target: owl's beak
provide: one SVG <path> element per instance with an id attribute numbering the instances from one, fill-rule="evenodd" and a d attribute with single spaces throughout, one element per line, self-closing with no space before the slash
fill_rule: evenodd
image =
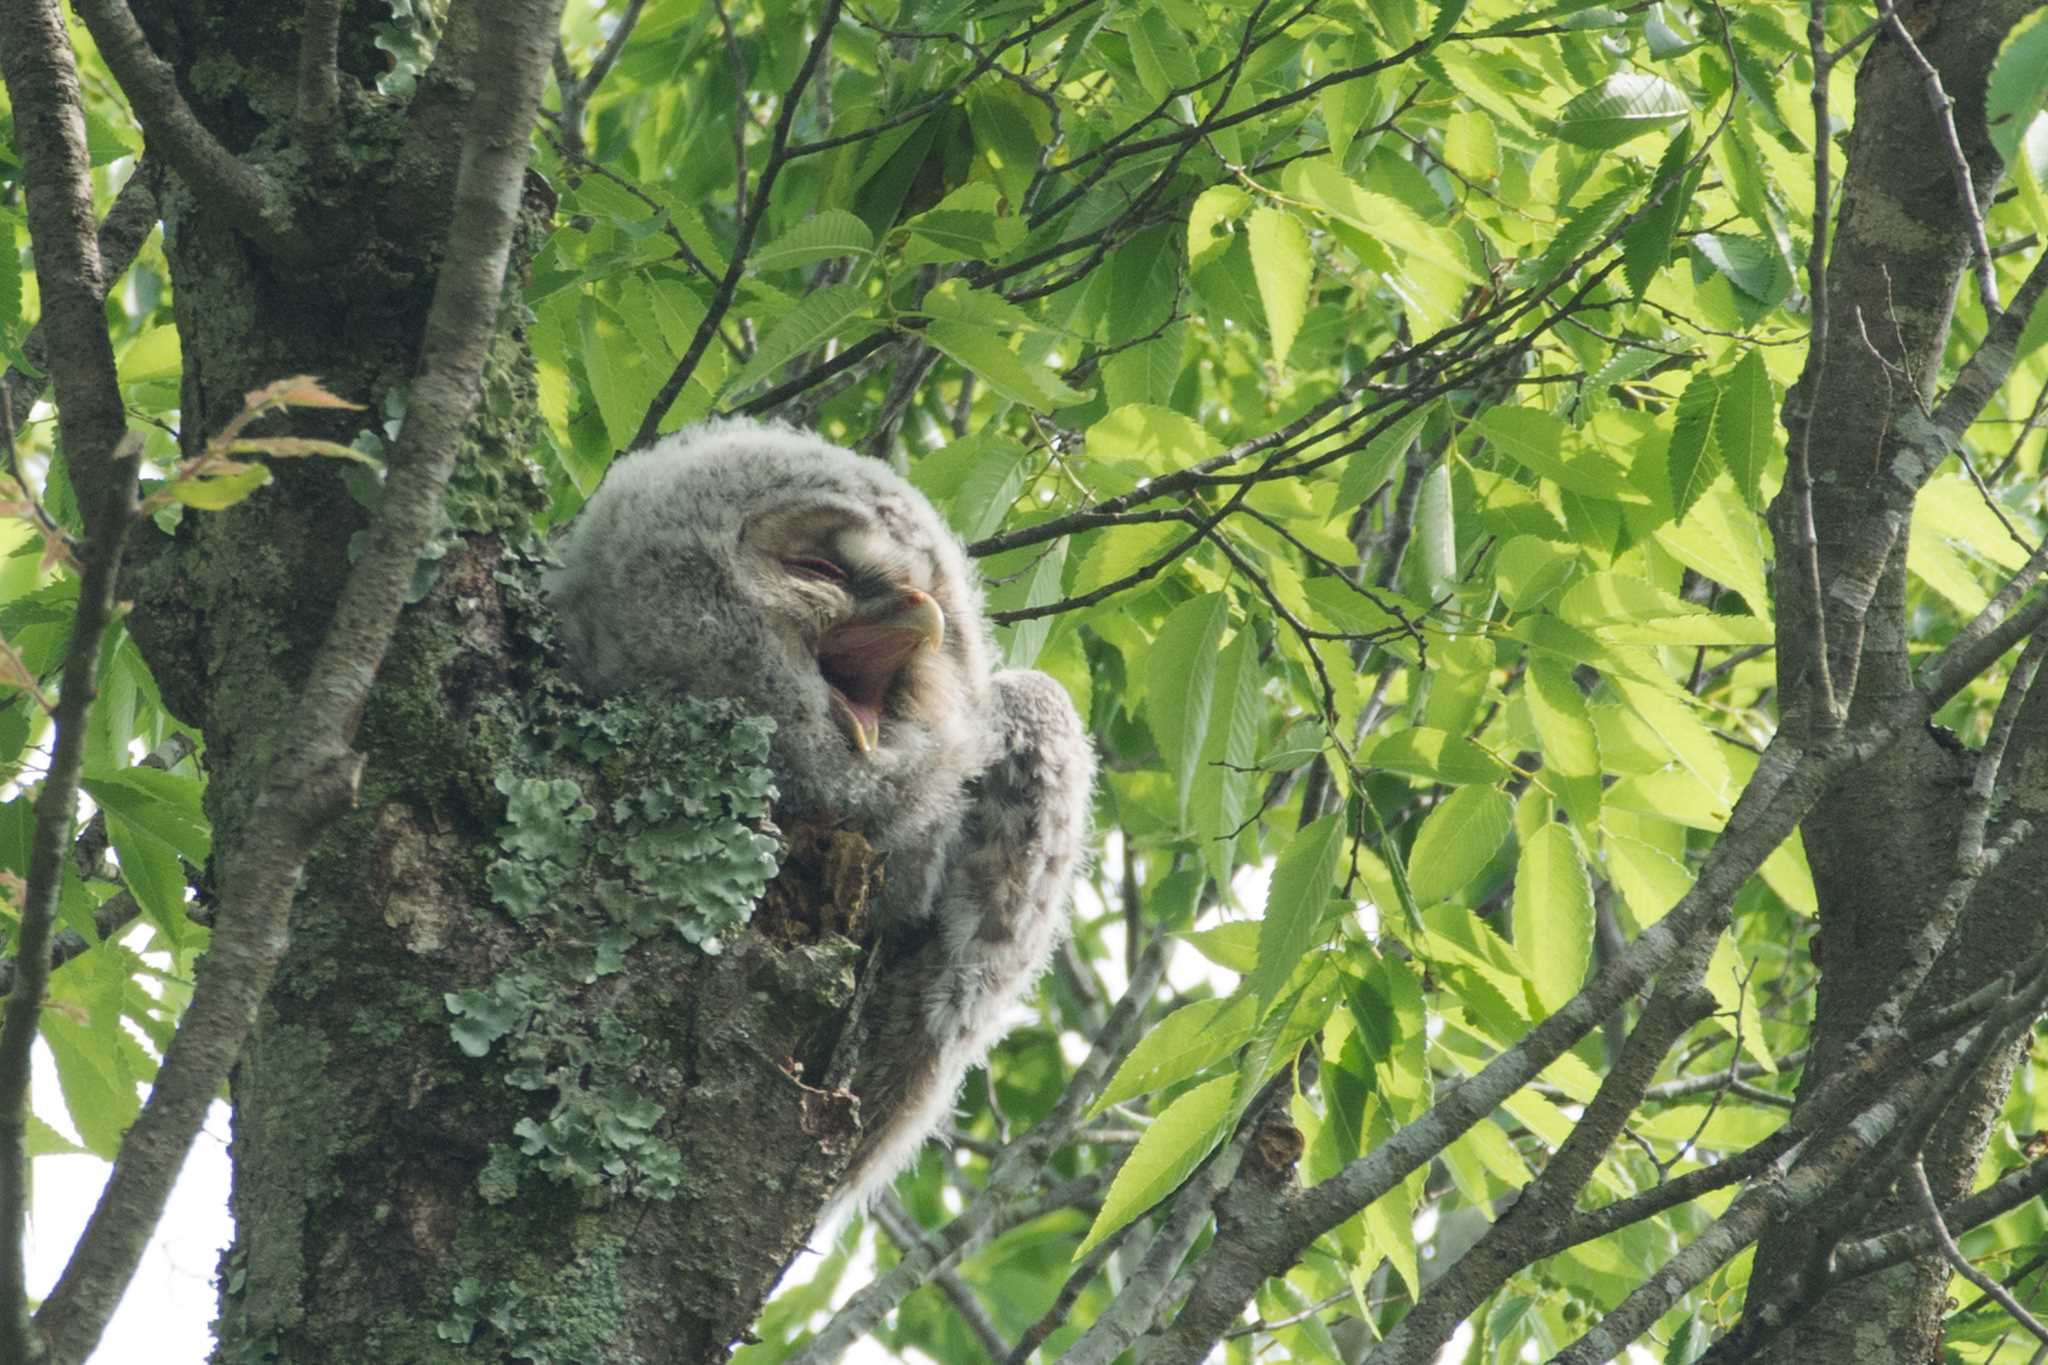
<path id="1" fill-rule="evenodd" d="M 904 666 L 923 648 L 937 649 L 943 642 L 945 625 L 943 612 L 931 595 L 912 589 L 876 602 L 862 602 L 852 617 L 829 630 L 820 640 L 817 653 L 820 670 L 829 687 L 834 714 L 859 752 L 870 753 L 880 742 L 881 711 L 891 688 Z"/>

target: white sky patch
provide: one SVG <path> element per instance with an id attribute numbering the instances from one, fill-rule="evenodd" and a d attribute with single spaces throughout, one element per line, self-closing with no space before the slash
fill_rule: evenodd
<path id="1" fill-rule="evenodd" d="M 219 1255 L 232 1239 L 233 1227 L 229 1212 L 228 1109 L 216 1100 L 187 1160 L 136 1273 L 88 1365 L 202 1365 L 212 1351 L 216 1298 L 213 1281 Z M 45 1156 L 33 1162 L 33 1200 L 27 1246 L 29 1291 L 39 1299 L 52 1289 L 98 1200 L 110 1167 L 94 1156 Z M 32 1082 L 36 1115 L 67 1136 L 76 1137 L 63 1108 L 54 1063 L 46 1047 L 36 1044 Z"/>

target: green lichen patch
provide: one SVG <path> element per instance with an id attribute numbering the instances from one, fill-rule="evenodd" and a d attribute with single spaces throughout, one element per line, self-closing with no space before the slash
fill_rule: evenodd
<path id="1" fill-rule="evenodd" d="M 677 697 L 614 700 L 592 706 L 558 688 L 542 685 L 525 707 L 534 744 L 494 779 L 505 803 L 496 852 L 483 876 L 494 901 L 529 935 L 529 946 L 486 984 L 445 995 L 452 1038 L 467 1056 L 501 1058 L 505 1083 L 547 1101 L 518 1119 L 479 1177 L 480 1192 L 494 1203 L 513 1197 L 519 1178 L 513 1159 L 596 1200 L 623 1193 L 666 1200 L 682 1187 L 681 1155 L 660 1136 L 665 1111 L 645 1094 L 647 1076 L 665 1065 L 661 1045 L 604 1004 L 592 988 L 623 971 L 636 947 L 661 939 L 715 954 L 743 926 L 777 869 L 779 845 L 766 815 L 775 791 L 767 764 L 770 722 L 747 716 L 730 702 Z"/>

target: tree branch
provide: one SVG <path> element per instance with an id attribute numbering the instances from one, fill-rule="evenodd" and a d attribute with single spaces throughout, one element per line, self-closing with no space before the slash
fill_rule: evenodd
<path id="1" fill-rule="evenodd" d="M 170 66 L 153 52 L 125 0 L 76 0 L 76 9 L 90 31 L 108 67 L 126 95 L 148 141 L 201 198 L 215 201 L 249 233 L 284 253 L 293 254 L 298 239 L 284 217 L 282 202 L 265 176 L 227 151 L 200 122 L 177 88 Z"/>
<path id="2" fill-rule="evenodd" d="M 533 119 L 559 16 L 560 0 L 507 0 L 480 34 L 481 54 L 495 78 L 479 86 L 471 111 L 456 188 L 449 251 L 427 318 L 421 370 L 396 447 L 386 489 L 297 704 L 295 718 L 238 848 L 224 859 L 223 898 L 213 943 L 183 1024 L 166 1055 L 149 1102 L 125 1138 L 105 1192 L 62 1277 L 36 1317 L 58 1362 L 69 1365 L 87 1355 L 124 1290 L 207 1107 L 241 1048 L 285 948 L 287 916 L 302 864 L 324 828 L 351 800 L 361 760 L 350 748 L 364 702 L 396 622 L 477 397 L 482 366 L 498 316 L 511 240 L 518 216 Z"/>
<path id="3" fill-rule="evenodd" d="M 51 938 L 73 826 L 100 645 L 114 612 L 114 585 L 125 536 L 134 512 L 136 457 L 122 446 L 125 418 L 102 308 L 104 288 L 91 201 L 90 170 L 76 67 L 63 15 L 53 0 L 38 0 L 0 10 L 0 65 L 14 114 L 16 147 L 22 161 L 29 228 L 37 259 L 50 366 L 58 396 L 60 435 L 87 514 L 88 539 L 81 587 L 55 715 L 56 743 L 35 807 L 27 880 L 16 938 L 16 979 L 0 1022 L 0 1358 L 26 1362 L 42 1358 L 44 1349 L 29 1320 L 24 1251 L 29 1183 L 27 1140 L 31 1054 L 51 966 Z"/>
<path id="4" fill-rule="evenodd" d="M 761 172 L 750 206 L 742 217 L 727 268 L 710 305 L 683 357 L 650 405 L 633 442 L 635 448 L 649 444 L 659 433 L 660 425 L 696 367 L 730 305 L 746 265 L 754 239 L 767 212 L 772 190 L 783 166 L 787 164 L 789 135 L 797 108 L 830 43 L 841 9 L 842 0 L 827 0 L 817 33 L 778 111 L 768 159 Z"/>

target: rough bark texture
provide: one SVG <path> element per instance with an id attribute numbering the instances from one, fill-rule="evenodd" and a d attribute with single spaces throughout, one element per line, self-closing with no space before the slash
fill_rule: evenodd
<path id="1" fill-rule="evenodd" d="M 1923 83 L 1901 44 L 1881 35 L 1857 72 L 1857 104 L 1828 275 L 1831 329 L 1825 348 L 1815 348 L 1785 414 L 1795 450 L 1808 432 L 1816 529 L 1834 685 L 1855 679 L 1850 728 L 1911 689 L 1905 612 L 1906 542 L 1892 470 L 1895 439 L 1933 394 L 1971 246 L 1950 157 Z M 1879 1009 L 1897 1002 L 1912 931 L 1934 910 L 1955 871 L 1961 807 L 1973 760 L 1959 745 L 1933 729 L 1898 744 L 1821 801 L 1802 828 L 1820 902 L 1819 981 L 1812 1055 L 1801 1082 L 1807 1098 L 1845 1061 L 1845 1049 Z M 1789 1362 L 1936 1359 L 1949 1270 L 1929 1256 L 1837 1288 L 1760 1357 Z M 2048 933 L 2038 902 L 2048 850 L 2037 837 L 2016 850 L 1972 895 L 1956 940 L 1928 978 L 1921 1004 L 1954 1000 L 2037 948 Z M 1980 200 L 1987 202 L 2000 167 L 1985 134 L 1982 91 L 2000 41 L 2031 4 L 2003 2 L 1901 7 L 1908 29 L 1942 75 Z M 1800 543 L 1796 487 L 1790 478 L 1770 517 L 1778 555 L 1780 679 L 1788 727 L 1813 727 L 1815 608 L 1793 558 Z M 1944 1116 L 1925 1152 L 1931 1182 L 1944 1204 L 1966 1193 L 2010 1080 L 2010 1058 L 1973 1079 Z M 1809 1268 L 1817 1237 L 1854 1231 L 1830 1226 L 1832 1202 L 1815 1216 L 1772 1229 L 1759 1243 L 1751 1294 L 1785 1291 Z M 2048 729 L 2037 692 L 2014 737 L 2000 781 L 2011 797 L 2000 813 L 2035 819 L 2048 796 L 2041 765 Z M 1843 627 L 1861 580 L 1876 587 L 1861 636 Z M 1873 1217 L 1892 1225 L 1908 1215 L 1904 1204 L 1887 1199 Z"/>
<path id="2" fill-rule="evenodd" d="M 360 801 L 311 862 L 294 910 L 292 947 L 234 1079 L 234 1245 L 223 1263 L 220 1361 L 721 1360 L 797 1250 L 845 1162 L 855 1106 L 823 1088 L 860 953 L 849 941 L 807 929 L 847 880 L 805 865 L 779 900 L 781 933 L 692 942 L 629 888 L 628 864 L 660 865 L 680 827 L 615 805 L 662 779 L 635 755 L 663 708 L 593 717 L 552 681 L 529 526 L 541 496 L 525 458 L 537 419 L 515 282 L 447 508 L 450 524 L 387 658 L 358 741 L 368 760 Z M 215 205 L 163 171 L 158 184 L 184 351 L 184 443 L 194 452 L 259 383 L 307 372 L 368 410 L 295 423 L 293 431 L 347 441 L 395 416 L 411 371 L 442 240 L 465 91 L 459 25 L 411 97 L 372 93 L 386 60 L 368 38 L 382 5 L 350 4 L 341 24 L 342 118 L 324 162 L 291 144 L 299 4 L 183 0 L 137 7 L 142 23 L 199 116 L 237 154 L 272 167 L 306 196 L 288 215 L 320 238 L 310 259 L 276 260 Z M 172 536 L 148 532 L 129 558 L 136 630 L 174 711 L 205 728 L 216 856 L 228 861 L 332 606 L 373 488 L 330 465 L 281 462 L 274 486 L 224 515 L 187 518 Z M 508 788 L 568 780 L 616 856 L 512 914 L 493 872 L 551 876 L 508 815 Z M 704 763 L 672 765 L 732 783 L 720 831 L 743 850 L 763 812 L 731 799 L 758 756 L 695 731 Z M 537 192 L 529 251 L 549 224 Z M 678 776 L 675 801 L 706 795 Z"/>

